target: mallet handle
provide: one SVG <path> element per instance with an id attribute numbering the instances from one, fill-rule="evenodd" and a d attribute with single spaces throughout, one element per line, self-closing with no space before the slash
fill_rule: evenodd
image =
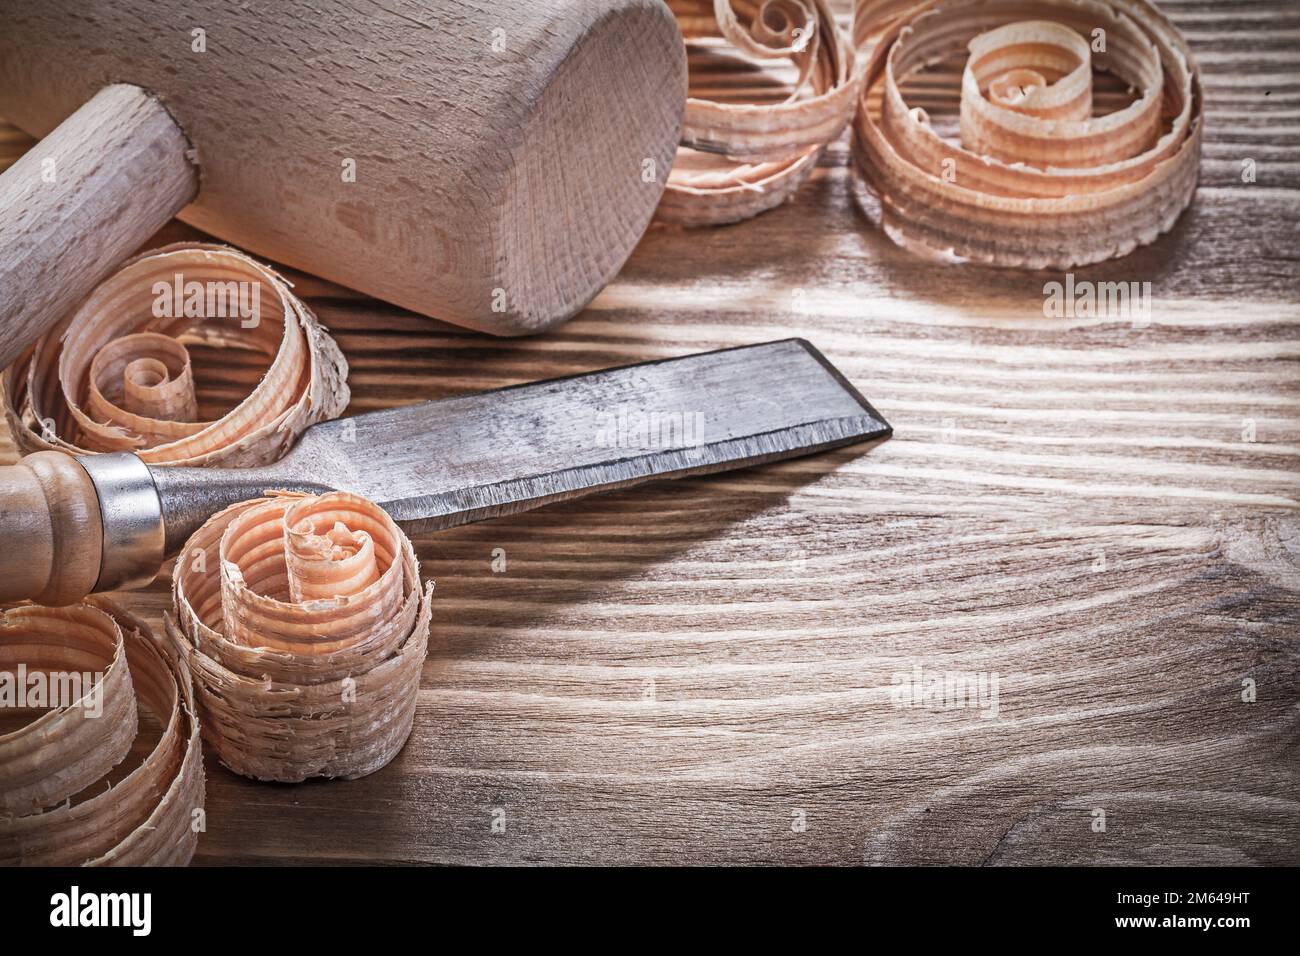
<path id="1" fill-rule="evenodd" d="M 199 175 L 185 135 L 158 100 L 136 86 L 106 86 L 0 176 L 0 368 L 6 368 L 37 338 L 80 303 L 90 291 L 197 195 Z"/>

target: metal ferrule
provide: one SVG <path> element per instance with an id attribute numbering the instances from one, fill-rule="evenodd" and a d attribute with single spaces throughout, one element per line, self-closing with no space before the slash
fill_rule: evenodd
<path id="1" fill-rule="evenodd" d="M 112 453 L 76 457 L 90 477 L 98 496 L 103 532 L 103 554 L 96 592 L 120 588 L 143 587 L 155 578 L 164 560 L 165 530 L 160 499 L 150 469 L 139 457 L 130 453 Z"/>

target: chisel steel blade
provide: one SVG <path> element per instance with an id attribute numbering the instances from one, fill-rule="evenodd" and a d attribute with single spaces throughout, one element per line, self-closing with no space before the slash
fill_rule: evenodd
<path id="1" fill-rule="evenodd" d="M 640 364 L 384 410 L 312 426 L 281 462 L 259 470 L 154 468 L 170 546 L 175 547 L 208 516 L 226 505 L 273 489 L 350 491 L 376 501 L 410 532 L 438 529 L 650 480 L 708 473 L 783 459 L 888 435 L 892 428 L 813 345 L 799 338 Z"/>

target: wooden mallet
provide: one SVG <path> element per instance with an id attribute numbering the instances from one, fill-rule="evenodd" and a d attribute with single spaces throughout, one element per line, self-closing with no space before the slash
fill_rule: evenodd
<path id="1" fill-rule="evenodd" d="M 13 359 L 173 216 L 246 249 L 430 316 L 494 334 L 538 332 L 580 311 L 621 267 L 651 219 L 674 157 L 686 92 L 685 50 L 674 19 L 661 0 L 318 0 L 237 4 L 222 0 L 0 0 L 0 114 L 43 141 L 0 177 L 0 368 Z"/>

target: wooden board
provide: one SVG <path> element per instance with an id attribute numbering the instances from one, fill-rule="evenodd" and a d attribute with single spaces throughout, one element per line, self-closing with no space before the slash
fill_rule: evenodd
<path id="1" fill-rule="evenodd" d="M 1166 5 L 1200 54 L 1207 88 L 1207 142 L 1196 204 L 1168 237 L 1124 260 L 1078 272 L 1079 280 L 1152 282 L 1151 322 L 1043 318 L 1045 276 L 929 264 L 894 248 L 855 207 L 842 144 L 793 203 L 741 226 L 702 232 L 653 229 L 616 282 L 579 319 L 544 338 L 494 341 L 352 297 L 311 299 L 353 364 L 354 411 L 798 333 L 818 344 L 897 428 L 891 441 L 746 473 L 660 485 L 434 535 L 418 542 L 425 571 L 437 580 L 433 639 L 412 739 L 390 767 L 362 781 L 262 786 L 209 764 L 208 821 L 197 862 L 680 863 L 1300 863 L 1300 302 L 1296 260 L 1300 207 L 1300 6 L 1179 0 Z M 895 679 L 966 673 L 998 678 L 997 709 L 898 706 Z M 125 600 L 157 621 L 168 599 L 162 583 Z M 1256 160 L 1258 182 L 1241 182 L 1242 160 Z M 506 571 L 492 571 L 493 549 L 505 549 Z"/>

